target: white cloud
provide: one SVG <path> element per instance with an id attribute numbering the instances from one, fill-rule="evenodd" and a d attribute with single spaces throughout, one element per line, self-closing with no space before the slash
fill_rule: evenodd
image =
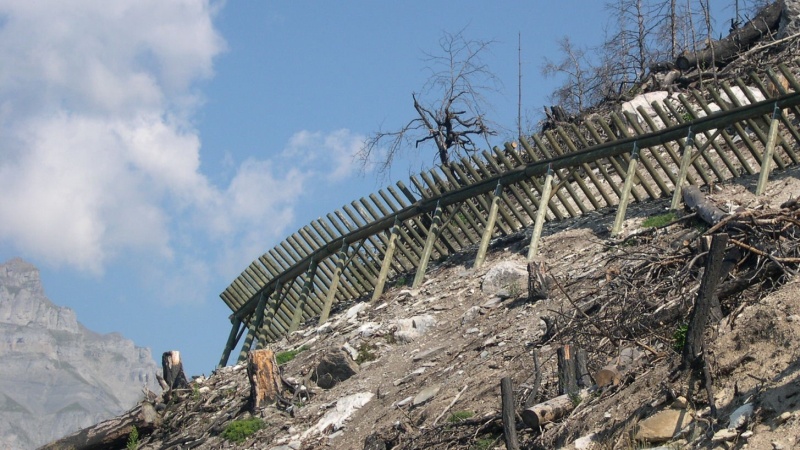
<path id="1" fill-rule="evenodd" d="M 294 135 L 286 148 L 272 159 L 247 159 L 239 163 L 229 156 L 222 170 L 234 174 L 226 186 L 215 186 L 200 170 L 201 141 L 191 122 L 202 102 L 194 87 L 197 81 L 213 76 L 213 58 L 224 50 L 224 43 L 211 23 L 216 6 L 207 0 L 90 0 L 62 1 L 0 0 L 0 147 L 0 242 L 24 256 L 98 275 L 121 258 L 138 264 L 137 271 L 152 282 L 159 282 L 162 298 L 173 302 L 201 297 L 211 275 L 234 276 L 285 234 L 295 217 L 296 204 L 301 196 L 348 178 L 357 170 L 352 157 L 365 137 L 343 128 L 329 133 L 302 131 Z"/>
<path id="2" fill-rule="evenodd" d="M 284 158 L 317 174 L 332 182 L 340 181 L 349 178 L 361 168 L 355 158 L 365 139 L 364 135 L 352 132 L 345 128 L 326 133 L 318 131 L 312 132 L 305 129 L 294 134 L 283 153 Z"/>

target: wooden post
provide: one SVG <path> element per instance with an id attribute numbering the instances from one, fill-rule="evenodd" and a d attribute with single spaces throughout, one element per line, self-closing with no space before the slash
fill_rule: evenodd
<path id="1" fill-rule="evenodd" d="M 502 416 L 503 428 L 506 445 L 506 450 L 520 450 L 516 429 L 516 419 L 513 387 L 510 377 L 502 377 L 501 382 Z"/>
<path id="2" fill-rule="evenodd" d="M 438 238 L 441 222 L 442 208 L 439 202 L 437 202 L 434 212 L 432 223 L 429 229 L 425 244 L 418 268 L 412 285 L 412 289 L 417 289 L 422 284 L 429 260 L 433 250 L 434 245 Z"/>
<path id="3" fill-rule="evenodd" d="M 278 369 L 278 365 L 273 351 L 269 349 L 253 350 L 248 355 L 247 371 L 251 389 L 250 400 L 251 408 L 255 410 L 263 408 L 272 404 L 277 400 L 280 395 L 281 390 L 280 377 Z"/>
<path id="4" fill-rule="evenodd" d="M 382 263 L 376 286 L 372 296 L 371 301 L 376 301 L 383 293 L 390 268 L 394 252 L 395 251 L 397 238 L 399 233 L 400 225 L 399 219 L 395 216 L 395 222 L 393 227 L 392 227 L 389 239 Z"/>
<path id="5" fill-rule="evenodd" d="M 241 327 L 242 322 L 234 314 L 231 317 L 232 328 L 227 341 L 219 362 L 218 367 L 219 368 L 226 366 L 230 357 L 230 354 L 238 342 L 239 335 L 239 331 Z"/>
<path id="6" fill-rule="evenodd" d="M 333 273 L 331 282 L 319 320 L 318 324 L 322 325 L 328 320 L 334 299 L 336 294 L 347 256 L 349 245 L 342 239 L 342 246 L 337 258 L 337 262 Z"/>
<path id="7" fill-rule="evenodd" d="M 755 194 L 758 196 L 763 195 L 768 181 L 775 147 L 777 139 L 778 127 L 779 120 L 778 117 L 781 113 L 776 102 L 774 109 L 770 126 L 768 138 L 761 163 L 760 174 Z"/>
<path id="8" fill-rule="evenodd" d="M 546 219 L 547 206 L 551 197 L 553 177 L 553 173 L 552 166 L 548 166 L 547 173 L 538 209 L 527 257 L 527 261 L 530 263 L 535 257 L 538 251 L 538 246 L 544 223 Z"/>
<path id="9" fill-rule="evenodd" d="M 298 329 L 301 322 L 304 309 L 310 292 L 314 277 L 316 276 L 316 271 L 319 263 L 315 260 L 312 260 L 308 270 L 304 284 L 299 298 L 295 306 L 295 310 L 294 310 L 291 324 L 287 334 L 291 334 Z"/>
<path id="10" fill-rule="evenodd" d="M 237 360 L 237 364 L 241 363 L 245 361 L 252 347 L 255 331 L 246 325 L 245 324 L 246 335 Z"/>
<path id="11" fill-rule="evenodd" d="M 693 132 L 690 127 L 682 149 L 681 165 L 680 165 L 678 177 L 675 184 L 673 196 L 670 208 L 671 211 L 676 211 L 679 207 L 683 185 L 687 177 L 689 167 L 692 161 Z"/>
<path id="12" fill-rule="evenodd" d="M 477 254 L 474 264 L 474 268 L 479 268 L 483 265 L 491 238 L 494 231 L 498 210 L 500 197 L 503 188 L 501 183 L 499 181 L 493 195 L 488 218 L 486 226 L 484 230 Z"/>
<path id="13" fill-rule="evenodd" d="M 615 236 L 620 233 L 625 216 L 628 203 L 630 199 L 630 195 L 634 179 L 636 178 L 636 169 L 639 157 L 637 142 L 635 142 L 631 153 L 631 157 L 627 171 L 621 199 L 618 207 L 618 211 L 610 235 Z"/>
<path id="14" fill-rule="evenodd" d="M 170 390 L 175 389 L 188 388 L 188 382 L 183 369 L 179 351 L 167 351 L 162 354 L 162 369 L 163 377 Z"/>

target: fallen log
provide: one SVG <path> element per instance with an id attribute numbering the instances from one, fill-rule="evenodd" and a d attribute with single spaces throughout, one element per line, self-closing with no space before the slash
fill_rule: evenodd
<path id="1" fill-rule="evenodd" d="M 533 429 L 537 429 L 544 424 L 560 419 L 569 413 L 583 400 L 588 397 L 589 389 L 584 389 L 576 393 L 561 395 L 523 410 L 521 415 L 524 423 Z"/>
<path id="2" fill-rule="evenodd" d="M 38 450 L 99 450 L 117 448 L 125 448 L 134 427 L 140 437 L 151 433 L 160 423 L 160 417 L 151 403 L 143 402 L 133 409 L 122 415 L 83 429 L 39 448 Z"/>
<path id="3" fill-rule="evenodd" d="M 691 210 L 696 211 L 697 215 L 704 221 L 710 225 L 715 225 L 728 215 L 720 209 L 712 202 L 695 186 L 690 186 L 683 187 L 683 203 Z"/>
<path id="4" fill-rule="evenodd" d="M 736 58 L 740 52 L 747 49 L 772 31 L 778 29 L 782 10 L 783 2 L 774 2 L 773 4 L 763 9 L 749 22 L 742 27 L 735 30 L 726 37 L 720 40 L 711 42 L 708 48 L 693 53 L 687 52 L 676 59 L 675 66 L 684 71 L 695 67 L 706 68 L 716 65 L 722 65 Z"/>

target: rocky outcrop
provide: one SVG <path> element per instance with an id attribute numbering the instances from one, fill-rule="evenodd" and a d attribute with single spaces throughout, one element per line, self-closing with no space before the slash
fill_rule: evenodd
<path id="1" fill-rule="evenodd" d="M 114 416 L 131 408 L 142 397 L 142 387 L 158 390 L 155 375 L 157 368 L 149 349 L 136 347 L 133 342 L 116 333 L 101 335 L 88 330 L 78 322 L 74 310 L 54 305 L 45 295 L 37 268 L 19 258 L 0 265 L 0 361 L 0 442 L 0 448 L 13 450 L 34 448 L 76 430 Z"/>

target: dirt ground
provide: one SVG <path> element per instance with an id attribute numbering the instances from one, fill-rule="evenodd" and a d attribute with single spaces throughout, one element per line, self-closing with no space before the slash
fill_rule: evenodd
<path id="1" fill-rule="evenodd" d="M 193 392 L 174 398 L 166 407 L 161 428 L 143 439 L 140 448 L 377 449 L 505 449 L 502 429 L 500 379 L 511 377 L 518 414 L 526 401 L 535 404 L 558 396 L 557 349 L 567 344 L 586 350 L 590 375 L 624 355 L 637 355 L 618 385 L 592 391 L 568 415 L 534 430 L 516 420 L 521 448 L 589 448 L 606 449 L 657 448 L 656 443 L 636 438 L 641 422 L 679 402 L 693 421 L 661 448 L 784 449 L 800 447 L 800 346 L 800 282 L 792 276 L 799 264 L 787 262 L 785 274 L 722 300 L 723 319 L 707 327 L 705 359 L 711 372 L 716 419 L 710 413 L 708 392 L 695 375 L 674 377 L 682 356 L 674 349 L 675 331 L 686 321 L 698 291 L 703 268 L 700 234 L 706 227 L 690 217 L 654 231 L 642 228 L 643 220 L 666 213 L 669 199 L 630 206 L 622 237 L 611 238 L 608 231 L 614 219 L 614 209 L 593 212 L 577 219 L 547 223 L 538 255 L 554 281 L 545 300 L 528 300 L 527 281 L 509 283 L 500 294 L 487 292 L 487 274 L 503 265 L 525 269 L 530 230 L 494 241 L 484 267 L 473 268 L 475 250 L 455 255 L 430 269 L 420 290 L 409 289 L 411 276 L 400 277 L 375 304 L 365 301 L 339 306 L 326 326 L 309 323 L 289 339 L 269 345 L 276 353 L 302 348 L 295 358 L 281 367 L 284 378 L 303 387 L 288 409 L 271 407 L 255 412 L 267 425 L 237 445 L 221 437 L 228 423 L 252 416 L 247 404 L 249 387 L 244 366 L 223 368 L 209 378 L 194 380 Z M 753 196 L 755 177 L 714 186 L 710 199 L 725 211 L 778 211 L 785 201 L 800 196 L 800 167 L 774 174 L 764 197 Z M 356 374 L 328 389 L 318 388 L 311 378 L 322 358 L 338 352 L 351 353 Z M 343 401 L 360 396 L 368 399 L 344 421 L 325 426 L 332 413 L 344 409 Z M 732 412 L 746 403 L 754 408 L 737 430 L 726 432 Z M 411 335 L 402 331 L 404 321 L 411 324 Z"/>

